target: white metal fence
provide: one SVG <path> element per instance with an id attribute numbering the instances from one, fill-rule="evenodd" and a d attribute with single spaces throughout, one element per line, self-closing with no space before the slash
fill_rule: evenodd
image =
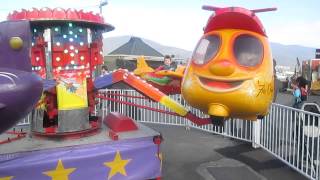
<path id="1" fill-rule="evenodd" d="M 231 119 L 226 121 L 224 127 L 219 127 L 211 125 L 198 126 L 181 117 L 155 112 L 141 108 L 110 101 L 98 99 L 99 102 L 96 107 L 96 113 L 100 114 L 104 117 L 108 112 L 118 112 L 130 117 L 140 122 L 184 126 L 187 128 L 194 128 L 208 132 L 217 134 L 253 143 L 253 147 L 260 147 L 266 150 L 285 163 L 308 178 L 320 180 L 319 167 L 320 163 L 319 154 L 319 147 L 320 127 L 318 121 L 320 117 L 319 113 L 320 108 L 314 104 L 306 104 L 301 108 L 306 110 L 300 110 L 277 104 L 272 104 L 269 115 L 262 120 L 256 121 L 247 121 L 239 119 Z M 169 109 L 163 106 L 158 103 L 148 99 L 136 91 L 132 90 L 101 90 L 100 92 L 109 98 L 116 99 L 120 101 L 128 102 L 148 107 L 170 111 Z M 202 112 L 187 105 L 180 95 L 175 95 L 170 97 L 188 108 L 192 112 L 201 117 L 207 117 Z M 25 119 L 24 124 L 29 123 Z M 319 112 L 314 113 L 308 111 Z"/>
<path id="2" fill-rule="evenodd" d="M 262 120 L 256 121 L 246 121 L 239 119 L 231 119 L 226 121 L 224 127 L 219 127 L 211 125 L 198 126 L 181 117 L 158 113 L 148 110 L 108 101 L 101 101 L 103 116 L 111 111 L 116 111 L 128 116 L 140 122 L 175 125 L 190 127 L 213 133 L 238 139 L 249 142 L 255 147 L 261 147 L 274 155 L 279 159 L 300 173 L 311 179 L 319 179 L 319 138 L 320 134 L 318 120 L 320 115 L 318 114 L 277 104 L 272 104 L 269 115 Z M 107 97 L 154 108 L 170 111 L 170 110 L 156 102 L 142 98 L 144 96 L 133 90 L 103 90 L 102 93 L 106 93 Z M 188 106 L 180 95 L 175 95 L 170 97 L 188 107 L 190 111 L 201 117 L 207 117 L 200 111 Z M 318 109 L 317 105 L 311 104 L 305 104 L 303 108 L 307 109 L 307 106 L 314 106 Z"/>
<path id="3" fill-rule="evenodd" d="M 289 107 L 277 104 L 273 104 L 269 115 L 262 121 L 260 126 L 261 132 L 260 146 L 268 151 L 294 169 L 311 179 L 320 179 L 319 175 L 319 141 L 320 137 L 319 122 L 320 117 L 319 114 L 319 106 L 313 103 L 305 103 L 301 108 L 305 110 L 299 110 Z M 317 113 L 308 112 L 310 111 L 316 112 Z"/>

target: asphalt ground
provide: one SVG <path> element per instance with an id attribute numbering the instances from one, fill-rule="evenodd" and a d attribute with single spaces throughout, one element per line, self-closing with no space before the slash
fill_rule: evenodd
<path id="1" fill-rule="evenodd" d="M 163 155 L 163 174 L 162 179 L 167 180 L 263 180 L 267 179 L 274 180 L 288 179 L 293 180 L 300 180 L 307 179 L 273 156 L 261 148 L 255 149 L 249 143 L 209 133 L 194 129 L 187 130 L 183 127 L 167 125 L 147 124 L 146 125 L 161 133 L 164 138 L 161 148 Z"/>

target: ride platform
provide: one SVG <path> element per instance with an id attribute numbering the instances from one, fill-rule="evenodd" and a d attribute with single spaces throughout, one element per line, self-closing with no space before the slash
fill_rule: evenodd
<path id="1" fill-rule="evenodd" d="M 114 180 L 119 179 L 155 179 L 161 176 L 161 158 L 160 150 L 159 133 L 141 124 L 136 123 L 138 129 L 133 131 L 111 133 L 112 131 L 104 125 L 95 135 L 75 139 L 73 138 L 49 138 L 36 136 L 29 132 L 29 128 L 22 128 L 17 131 L 0 135 L 0 141 L 5 143 L 0 144 L 0 179 L 11 180 L 11 179 L 18 180 L 32 179 L 43 180 L 49 179 L 56 180 L 69 180 L 106 179 L 110 179 Z"/>

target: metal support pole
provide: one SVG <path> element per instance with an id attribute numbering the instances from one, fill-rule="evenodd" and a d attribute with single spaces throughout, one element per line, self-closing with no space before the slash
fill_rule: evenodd
<path id="1" fill-rule="evenodd" d="M 99 6 L 100 13 L 102 16 L 102 7 L 107 5 L 108 4 L 108 0 L 101 0 Z"/>
<path id="2" fill-rule="evenodd" d="M 260 146 L 260 139 L 261 125 L 261 121 L 262 120 L 258 119 L 257 120 L 253 122 L 253 127 L 252 146 L 254 148 L 259 148 Z"/>

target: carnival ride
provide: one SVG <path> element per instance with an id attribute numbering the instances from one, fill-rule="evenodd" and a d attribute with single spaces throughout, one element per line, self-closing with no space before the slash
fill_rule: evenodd
<path id="1" fill-rule="evenodd" d="M 31 67 L 29 57 L 30 48 L 29 47 L 31 36 L 29 25 L 29 23 L 25 21 L 19 22 L 4 22 L 0 23 L 0 40 L 5 43 L 0 43 L 0 115 L 1 119 L 0 132 L 1 133 L 10 128 L 29 113 L 37 102 L 42 92 L 42 83 L 39 77 L 31 73 Z"/>
<path id="2" fill-rule="evenodd" d="M 159 149 L 161 141 L 160 134 L 117 113 L 111 113 L 102 121 L 101 117 L 94 112 L 96 98 L 137 106 L 132 102 L 119 101 L 97 91 L 115 83 L 124 82 L 151 99 L 169 108 L 172 112 L 149 108 L 145 106 L 141 108 L 184 117 L 197 125 L 212 124 L 222 124 L 225 118 L 242 118 L 250 120 L 255 120 L 267 114 L 273 95 L 273 68 L 270 50 L 265 32 L 255 13 L 267 11 L 275 9 L 249 10 L 237 7 L 223 8 L 204 6 L 204 9 L 216 11 L 210 18 L 204 30 L 204 35 L 200 40 L 187 67 L 180 67 L 175 71 L 155 71 L 146 65 L 143 59 L 138 60 L 138 68 L 134 73 L 120 69 L 100 77 L 97 76 L 97 70 L 103 62 L 102 51 L 102 33 L 113 30 L 113 26 L 104 22 L 103 18 L 98 14 L 70 9 L 65 10 L 60 8 L 52 9 L 47 8 L 17 11 L 8 16 L 8 22 L 24 20 L 31 28 L 26 25 L 23 29 L 31 29 L 31 36 L 32 42 L 24 45 L 27 49 L 31 47 L 31 60 L 32 70 L 42 78 L 44 89 L 40 100 L 31 114 L 30 136 L 24 138 L 18 142 L 7 140 L 1 142 L 7 146 L 0 146 L 1 151 L 0 156 L 10 160 L 1 161 L 0 178 L 8 178 L 25 179 L 27 175 L 20 172 L 29 172 L 27 179 L 38 179 L 46 175 L 54 179 L 68 179 L 69 176 L 76 179 L 106 179 L 150 179 L 160 177 L 161 161 L 161 154 Z M 180 93 L 180 89 L 185 100 L 192 106 L 210 115 L 210 118 L 201 118 L 192 113 L 185 107 L 170 98 L 167 94 Z M 33 85 L 38 91 L 27 90 L 35 94 L 27 109 L 33 104 L 41 90 L 39 82 L 35 79 Z M 69 138 L 82 138 L 78 141 L 70 141 Z M 41 139 L 35 139 L 31 137 L 40 135 Z"/>
<path id="3" fill-rule="evenodd" d="M 319 57 L 314 59 L 302 61 L 302 65 L 301 69 L 302 75 L 304 78 L 310 82 L 310 90 L 311 94 L 318 95 L 320 95 L 320 61 Z"/>
<path id="4" fill-rule="evenodd" d="M 160 70 L 151 68 L 146 62 L 144 56 L 141 56 L 137 58 L 137 68 L 133 71 L 134 75 L 141 77 L 143 79 L 147 80 L 149 84 L 150 84 L 158 89 L 168 95 L 175 94 L 181 94 L 181 83 L 183 76 L 184 71 L 186 67 L 182 65 L 178 65 L 178 66 L 174 71 L 170 70 Z"/>
<path id="5" fill-rule="evenodd" d="M 1 94 L 1 106 L 10 113 L 10 118 L 1 124 L 1 128 L 7 128 L 12 125 L 34 107 L 42 92 L 42 96 L 29 116 L 31 121 L 30 127 L 20 130 L 14 129 L 5 133 L 0 136 L 0 179 L 51 179 L 55 180 L 80 179 L 155 179 L 161 176 L 161 154 L 160 150 L 161 134 L 118 113 L 111 113 L 102 121 L 100 113 L 94 112 L 96 87 L 94 85 L 93 80 L 97 74 L 97 70 L 103 62 L 102 49 L 102 33 L 113 30 L 113 26 L 104 22 L 103 18 L 98 14 L 70 9 L 55 8 L 55 9 L 46 8 L 38 9 L 34 8 L 30 10 L 15 11 L 8 16 L 8 21 L 4 23 L 0 34 L 0 38 L 6 38 L 5 34 L 10 38 L 15 34 L 24 40 L 23 48 L 17 46 L 17 51 L 13 51 L 8 48 L 1 50 L 1 61 L 2 68 L 5 60 L 11 63 L 12 68 L 32 71 L 38 75 L 16 70 L 5 71 L 9 73 L 17 73 L 18 87 L 22 87 L 21 92 L 9 86 L 9 92 Z M 3 94 L 14 100 L 12 94 L 18 97 L 17 101 L 7 105 Z M 15 28 L 4 26 L 21 21 L 22 25 Z M 14 112 L 8 110 L 13 104 L 18 109 Z M 12 47 L 16 47 L 17 43 L 13 42 Z M 4 59 L 6 54 L 10 58 Z M 15 78 L 10 76 L 9 80 Z M 0 113 L 3 115 L 3 108 Z"/>
<path id="6" fill-rule="evenodd" d="M 259 19 L 255 14 L 261 12 L 276 10 L 275 8 L 250 10 L 235 7 L 227 8 L 220 8 L 208 6 L 204 6 L 204 9 L 215 11 L 214 15 L 210 17 L 206 27 L 204 29 L 204 34 L 198 44 L 188 65 L 182 85 L 182 93 L 186 100 L 190 105 L 203 111 L 216 118 L 234 117 L 252 120 L 263 117 L 267 114 L 273 98 L 274 90 L 273 62 L 269 45 L 266 33 Z M 201 97 L 196 95 L 201 93 Z"/>
<path id="7" fill-rule="evenodd" d="M 254 13 L 276 10 L 275 8 L 248 10 L 236 7 L 225 8 L 221 8 L 209 6 L 204 6 L 203 9 L 210 10 L 215 12 L 209 19 L 204 31 L 204 35 L 200 40 L 194 51 L 190 61 L 186 68 L 181 67 L 174 71 L 156 71 L 147 66 L 142 57 L 138 60 L 137 69 L 133 72 L 160 89 L 164 89 L 167 94 L 179 93 L 171 89 L 181 89 L 184 99 L 192 106 L 210 115 L 214 124 L 223 124 L 223 120 L 227 118 L 240 118 L 250 120 L 255 120 L 258 118 L 262 118 L 267 114 L 273 98 L 274 92 L 274 80 L 273 63 L 270 49 L 265 31 L 260 21 Z M 203 123 L 208 122 L 206 118 Z M 167 83 L 158 83 L 162 81 Z"/>

